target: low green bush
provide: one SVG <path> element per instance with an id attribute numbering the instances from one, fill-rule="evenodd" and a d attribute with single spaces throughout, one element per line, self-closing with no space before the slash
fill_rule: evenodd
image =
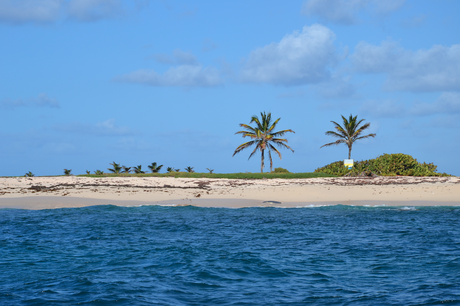
<path id="1" fill-rule="evenodd" d="M 276 167 L 272 173 L 290 173 L 288 170 L 280 167 L 277 168 Z"/>
<path id="2" fill-rule="evenodd" d="M 373 174 L 381 176 L 451 176 L 445 173 L 436 173 L 437 166 L 432 163 L 421 163 L 411 156 L 406 154 L 399 153 L 397 154 L 384 154 L 374 159 L 355 162 L 353 168 L 350 170 L 344 166 L 343 161 L 338 161 L 317 169 L 316 168 L 315 173 L 325 173 L 340 176 L 356 176 L 364 174 L 369 175 Z"/>

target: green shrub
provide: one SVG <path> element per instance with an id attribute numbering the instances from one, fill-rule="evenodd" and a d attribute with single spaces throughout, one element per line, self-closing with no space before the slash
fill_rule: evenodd
<path id="1" fill-rule="evenodd" d="M 290 173 L 288 170 L 280 167 L 277 168 L 276 167 L 272 173 Z"/>
<path id="2" fill-rule="evenodd" d="M 445 173 L 436 173 L 437 166 L 431 163 L 419 163 L 416 159 L 411 156 L 406 154 L 399 153 L 397 154 L 384 154 L 374 159 L 354 162 L 354 167 L 350 170 L 343 165 L 343 161 L 338 161 L 325 166 L 321 168 L 316 169 L 315 172 L 320 173 L 324 173 L 342 176 L 346 175 L 351 176 L 357 176 L 363 173 L 368 175 L 372 173 L 381 176 L 450 176 Z"/>

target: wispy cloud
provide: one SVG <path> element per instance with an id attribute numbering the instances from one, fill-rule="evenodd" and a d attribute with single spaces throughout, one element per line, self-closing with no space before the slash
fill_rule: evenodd
<path id="1" fill-rule="evenodd" d="M 409 28 L 415 28 L 420 26 L 425 23 L 426 19 L 427 19 L 427 15 L 423 14 L 419 14 L 419 15 L 412 16 L 401 21 L 401 25 L 404 27 Z"/>
<path id="2" fill-rule="evenodd" d="M 418 101 L 410 103 L 404 103 L 400 101 L 390 100 L 370 100 L 363 103 L 360 110 L 364 113 L 369 114 L 375 117 L 392 117 L 415 116 L 422 116 L 445 115 L 451 116 L 454 115 L 460 115 L 460 93 L 456 92 L 444 92 L 432 103 Z"/>
<path id="3" fill-rule="evenodd" d="M 40 93 L 37 97 L 33 98 L 21 99 L 4 99 L 0 101 L 0 108 L 13 110 L 17 108 L 26 107 L 41 107 L 56 108 L 60 108 L 60 104 L 55 98 L 51 97 L 44 93 Z"/>
<path id="4" fill-rule="evenodd" d="M 174 65 L 199 65 L 197 58 L 191 52 L 183 51 L 179 49 L 175 49 L 172 55 L 161 53 L 150 56 L 147 58 L 152 58 L 156 61 L 160 63 Z"/>
<path id="5" fill-rule="evenodd" d="M 127 127 L 119 126 L 115 124 L 115 119 L 110 119 L 105 121 L 99 122 L 95 124 L 76 122 L 66 124 L 54 125 L 51 130 L 68 133 L 85 134 L 96 136 L 126 136 L 138 134 L 136 132 Z"/>
<path id="6" fill-rule="evenodd" d="M 140 84 L 158 87 L 182 87 L 186 88 L 199 87 L 215 87 L 223 84 L 220 71 L 216 68 L 211 66 L 205 67 L 200 64 L 195 56 L 191 53 L 176 49 L 171 56 L 167 54 L 156 54 L 152 57 L 158 62 L 166 64 L 174 65 L 161 74 L 151 69 L 141 69 L 125 74 L 114 77 L 112 81 L 127 83 Z"/>
<path id="7" fill-rule="evenodd" d="M 449 46 L 435 45 L 426 50 L 422 49 L 415 51 L 408 50 L 403 48 L 396 42 L 389 40 L 385 40 L 379 45 L 375 45 L 365 42 L 361 42 L 356 46 L 354 54 L 351 57 L 354 69 L 359 72 L 366 73 L 380 73 L 388 75 L 384 87 L 385 89 L 391 91 L 411 91 L 418 92 L 441 91 L 460 91 L 460 44 Z"/>
<path id="8" fill-rule="evenodd" d="M 4 23 L 14 25 L 29 24 L 52 24 L 62 20 L 72 20 L 80 22 L 92 22 L 124 15 L 130 12 L 139 10 L 148 5 L 149 0 L 135 0 L 131 1 L 121 0 L 0 0 L 0 23 Z"/>
<path id="9" fill-rule="evenodd" d="M 359 20 L 359 15 L 362 11 L 366 11 L 372 14 L 379 15 L 387 15 L 399 9 L 404 4 L 405 0 L 306 0 L 302 7 L 301 14 L 308 16 L 318 16 L 321 20 L 346 25 L 356 24 Z"/>

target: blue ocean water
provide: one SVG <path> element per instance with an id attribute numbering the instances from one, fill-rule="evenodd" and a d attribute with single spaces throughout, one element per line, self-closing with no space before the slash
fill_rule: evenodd
<path id="1" fill-rule="evenodd" d="M 460 207 L 376 208 L 341 206 L 290 209 L 272 208 L 248 208 L 240 209 L 150 206 L 136 207 L 120 207 L 108 205 L 82 208 L 43 210 L 0 209 L 0 305 L 284 305 L 314 304 L 319 305 L 413 305 L 460 304 Z"/>

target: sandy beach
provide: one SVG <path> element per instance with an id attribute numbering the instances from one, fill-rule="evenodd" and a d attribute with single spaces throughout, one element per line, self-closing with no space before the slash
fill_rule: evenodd
<path id="1" fill-rule="evenodd" d="M 139 177 L 93 178 L 69 176 L 64 177 L 0 178 L 0 208 L 46 209 L 51 208 L 78 207 L 109 204 L 127 206 L 152 205 L 191 205 L 205 207 L 229 207 L 233 208 L 266 206 L 287 207 L 320 206 L 341 204 L 345 205 L 392 206 L 460 206 L 460 177 L 388 177 L 366 178 L 322 178 L 300 179 L 267 179 L 261 180 L 189 178 L 151 177 Z"/>

